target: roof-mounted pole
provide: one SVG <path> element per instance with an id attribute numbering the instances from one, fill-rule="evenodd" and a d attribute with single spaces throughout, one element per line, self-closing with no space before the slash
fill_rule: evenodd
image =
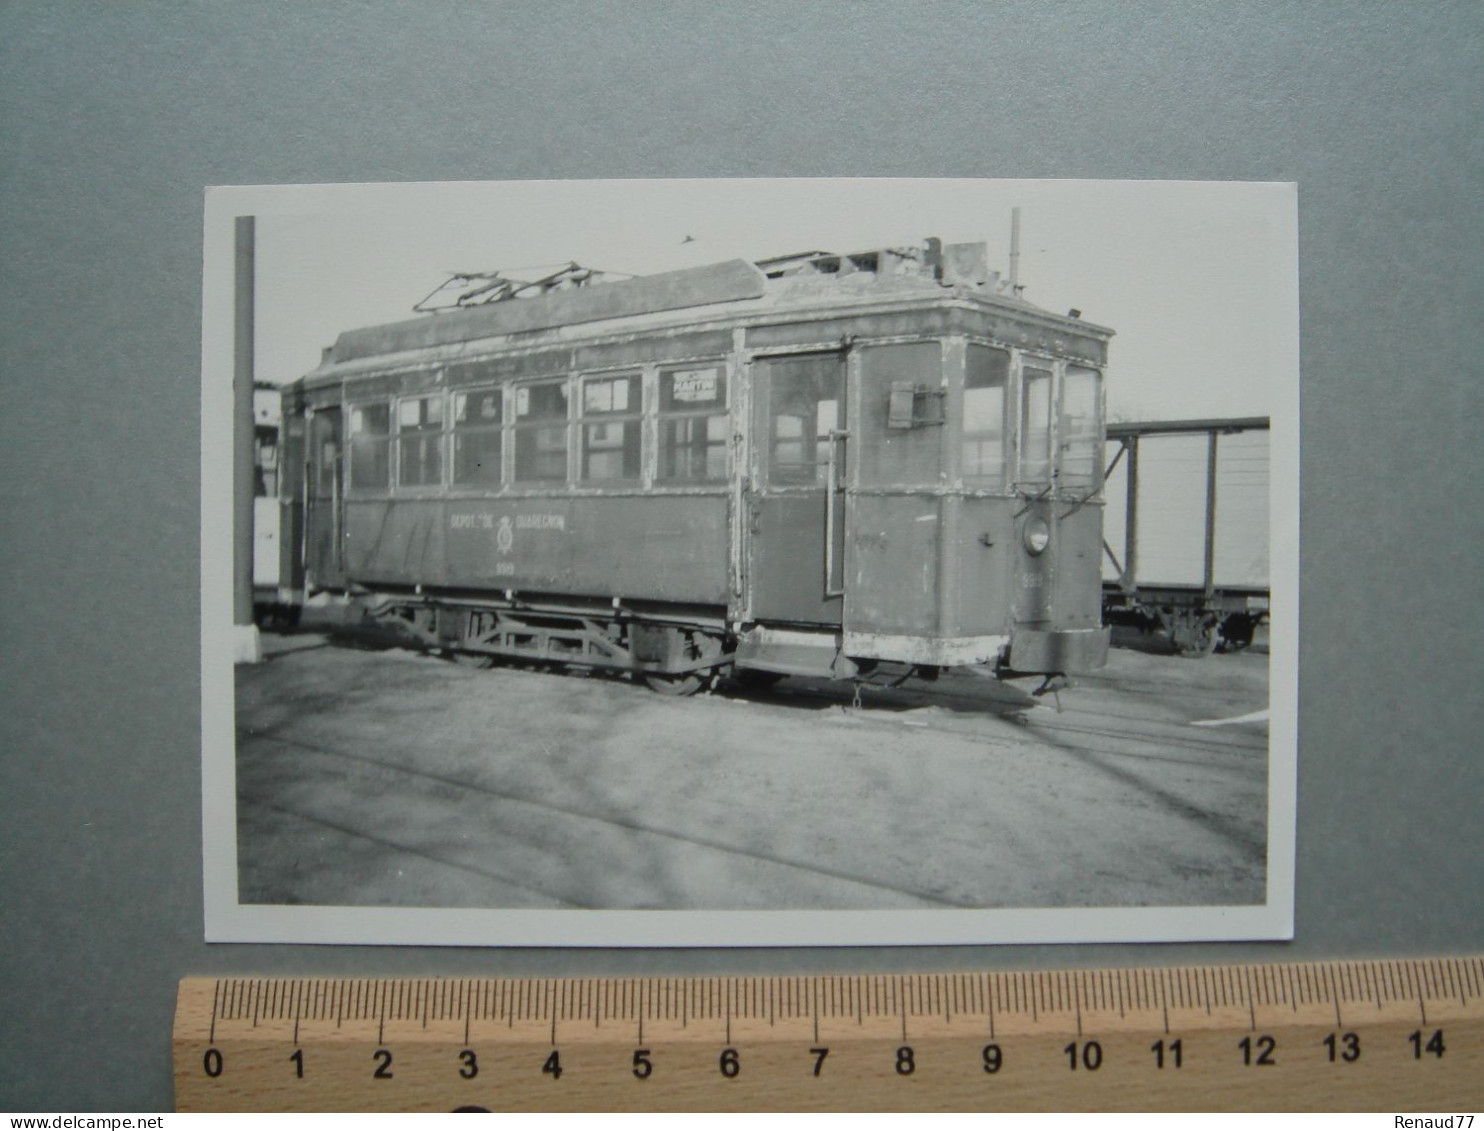
<path id="1" fill-rule="evenodd" d="M 1023 288 L 1019 280 L 1020 240 L 1020 207 L 1015 205 L 1012 209 L 1011 220 L 1011 239 L 1009 269 L 1009 282 L 1012 294 L 1018 298 Z"/>

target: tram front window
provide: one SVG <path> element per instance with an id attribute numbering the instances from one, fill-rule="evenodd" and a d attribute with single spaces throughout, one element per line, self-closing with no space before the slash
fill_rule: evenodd
<path id="1" fill-rule="evenodd" d="M 1001 489 L 1004 484 L 1006 390 L 1010 366 L 1010 356 L 1006 351 L 972 343 L 968 348 L 963 406 L 962 469 L 965 483 L 978 488 Z"/>
<path id="2" fill-rule="evenodd" d="M 1099 486 L 1101 441 L 1100 410 L 1100 377 L 1096 371 L 1069 365 L 1063 382 L 1062 409 L 1059 427 L 1059 482 L 1063 488 L 1074 489 L 1085 496 Z"/>
<path id="3" fill-rule="evenodd" d="M 1049 484 L 1051 472 L 1050 436 L 1052 375 L 1049 368 L 1042 368 L 1028 361 L 1023 368 L 1022 388 L 1020 486 L 1030 488 L 1041 488 Z"/>

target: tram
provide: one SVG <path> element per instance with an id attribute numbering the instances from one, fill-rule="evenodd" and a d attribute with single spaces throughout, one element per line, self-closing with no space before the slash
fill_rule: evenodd
<path id="1" fill-rule="evenodd" d="M 481 288 L 494 299 L 340 334 L 316 369 L 282 388 L 278 604 L 332 593 L 448 656 L 479 664 L 507 657 L 630 671 L 660 691 L 687 693 L 724 674 L 759 683 L 797 674 L 857 680 L 883 662 L 932 678 L 949 666 L 986 666 L 1002 677 L 1041 676 L 1044 691 L 1105 663 L 1109 632 L 1101 623 L 1103 404 L 1109 328 L 1038 308 L 989 267 L 985 244 L 926 244 L 845 254 L 813 251 L 756 262 L 739 260 L 602 284 L 576 267 L 533 285 Z"/>

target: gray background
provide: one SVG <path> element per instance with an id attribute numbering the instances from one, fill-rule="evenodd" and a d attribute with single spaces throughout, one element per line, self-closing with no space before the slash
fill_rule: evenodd
<path id="1" fill-rule="evenodd" d="M 1411 955 L 1484 951 L 1479 578 L 1484 539 L 1479 327 L 1484 265 L 1480 115 L 1484 8 L 1472 3 L 1381 4 L 386 4 L 0 5 L 0 483 L 3 496 L 0 651 L 0 892 L 0 1108 L 164 1110 L 171 1102 L 167 1039 L 177 978 L 220 973 L 499 974 L 892 970 Z M 1297 939 L 1290 944 L 753 952 L 566 952 L 207 946 L 201 940 L 197 635 L 199 302 L 202 187 L 210 183 L 715 175 L 1030 176 L 1297 180 L 1300 184 L 1303 356 L 1303 559 Z"/>

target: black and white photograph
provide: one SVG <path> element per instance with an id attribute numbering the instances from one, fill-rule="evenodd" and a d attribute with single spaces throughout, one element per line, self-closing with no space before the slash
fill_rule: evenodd
<path id="1" fill-rule="evenodd" d="M 1284 183 L 822 179 L 473 182 L 209 188 L 206 193 L 202 366 L 202 650 L 206 935 L 212 941 L 608 946 L 897 944 L 1289 938 L 1292 933 L 1296 769 L 1299 388 L 1297 187 Z"/>

